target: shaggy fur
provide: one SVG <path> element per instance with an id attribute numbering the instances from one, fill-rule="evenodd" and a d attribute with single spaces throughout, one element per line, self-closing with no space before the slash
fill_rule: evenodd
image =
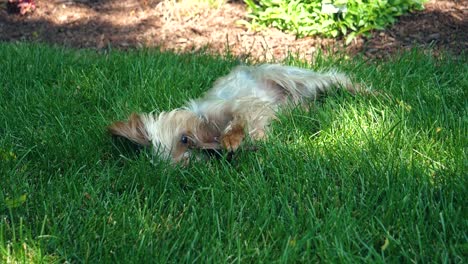
<path id="1" fill-rule="evenodd" d="M 275 116 L 280 107 L 290 103 L 301 104 L 306 100 L 314 100 L 321 94 L 335 87 L 342 88 L 354 93 L 356 88 L 346 75 L 333 71 L 319 73 L 309 70 L 296 67 L 273 64 L 266 64 L 258 66 L 238 66 L 230 74 L 217 80 L 213 87 L 201 98 L 189 101 L 185 107 L 162 113 L 132 114 L 128 121 L 115 123 L 108 127 L 111 134 L 127 138 L 135 143 L 146 146 L 151 146 L 162 156 L 170 159 L 174 162 L 186 162 L 193 154 L 195 149 L 226 149 L 230 151 L 236 151 L 246 135 L 255 140 L 263 138 L 269 123 Z"/>

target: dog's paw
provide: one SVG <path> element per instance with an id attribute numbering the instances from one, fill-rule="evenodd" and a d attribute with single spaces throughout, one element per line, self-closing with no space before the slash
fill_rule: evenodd
<path id="1" fill-rule="evenodd" d="M 237 150 L 245 137 L 244 127 L 242 125 L 238 124 L 237 125 L 233 125 L 221 138 L 221 142 L 224 148 L 231 152 L 233 152 Z"/>

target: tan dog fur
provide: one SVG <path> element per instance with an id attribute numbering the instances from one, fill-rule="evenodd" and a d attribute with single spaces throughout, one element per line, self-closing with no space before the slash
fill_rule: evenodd
<path id="1" fill-rule="evenodd" d="M 354 93 L 358 86 L 354 86 L 346 75 L 335 71 L 321 72 L 316 72 L 306 69 L 275 64 L 264 64 L 257 66 L 238 66 L 229 74 L 216 81 L 213 87 L 201 98 L 189 101 L 186 106 L 169 112 L 138 114 L 132 114 L 126 122 L 116 122 L 109 126 L 109 132 L 114 135 L 124 137 L 140 145 L 150 146 L 162 156 L 176 162 L 186 161 L 192 157 L 195 149 L 226 149 L 230 151 L 236 151 L 247 135 L 255 141 L 265 136 L 268 125 L 282 106 L 289 104 L 300 104 L 307 100 L 314 100 L 321 94 L 333 88 L 343 88 Z"/>

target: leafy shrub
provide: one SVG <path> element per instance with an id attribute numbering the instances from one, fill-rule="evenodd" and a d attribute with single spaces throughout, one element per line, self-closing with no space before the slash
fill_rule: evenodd
<path id="1" fill-rule="evenodd" d="M 357 35 L 368 32 L 374 29 L 382 29 L 389 24 L 394 23 L 397 17 L 410 11 L 423 9 L 423 4 L 426 0 L 322 0 L 244 0 L 248 7 L 250 13 L 248 17 L 251 19 L 248 23 L 251 27 L 256 28 L 268 26 L 272 26 L 284 31 L 293 32 L 299 37 L 319 34 L 328 37 L 335 37 L 339 35 L 347 35 L 347 44 Z"/>

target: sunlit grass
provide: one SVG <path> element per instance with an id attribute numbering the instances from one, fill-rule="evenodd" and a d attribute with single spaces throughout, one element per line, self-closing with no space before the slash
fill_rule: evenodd
<path id="1" fill-rule="evenodd" d="M 31 238 L 30 230 L 24 223 L 23 219 L 21 218 L 13 220 L 14 216 L 10 214 L 11 218 L 3 218 L 0 228 L 0 261 L 3 263 L 58 263 L 60 259 L 56 256 L 43 253 L 44 247 L 41 245 L 42 241 L 47 241 L 48 237 L 40 235 L 35 238 Z M 18 222 L 14 221 L 18 219 Z"/>
<path id="2" fill-rule="evenodd" d="M 468 252 L 466 209 L 467 164 L 467 65 L 465 57 L 455 58 L 447 55 L 437 58 L 418 52 L 405 53 L 389 61 L 369 62 L 362 59 L 316 58 L 311 65 L 291 59 L 288 63 L 318 69 L 333 67 L 349 73 L 354 79 L 372 87 L 379 94 L 354 96 L 341 92 L 333 93 L 313 104 L 308 112 L 302 108 L 286 109 L 272 126 L 267 140 L 256 144 L 258 151 L 241 150 L 230 163 L 223 159 L 191 164 L 187 167 L 174 167 L 158 160 L 147 150 L 136 151 L 117 141 L 112 141 L 105 132 L 106 125 L 135 111 L 167 110 L 182 105 L 187 99 L 200 96 L 215 80 L 239 63 L 232 59 L 199 54 L 185 55 L 147 51 L 98 53 L 20 44 L 0 44 L 0 179 L 0 261 L 8 262 L 210 262 L 463 262 Z"/>

